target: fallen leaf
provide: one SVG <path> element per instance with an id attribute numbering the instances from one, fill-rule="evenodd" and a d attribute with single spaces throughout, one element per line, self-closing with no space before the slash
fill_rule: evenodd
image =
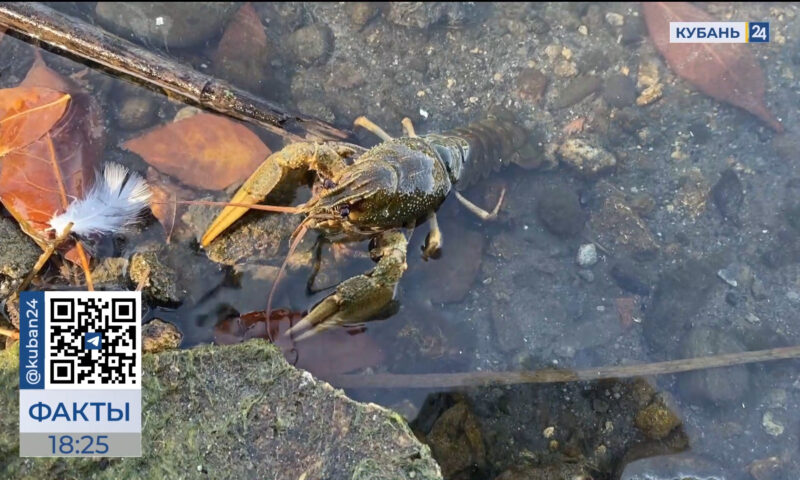
<path id="1" fill-rule="evenodd" d="M 252 4 L 248 2 L 240 8 L 227 26 L 223 35 L 212 58 L 215 71 L 221 76 L 240 86 L 253 90 L 257 90 L 261 87 L 264 78 L 269 72 L 269 57 L 273 50 L 270 44 L 263 25 Z"/>
<path id="2" fill-rule="evenodd" d="M 292 339 L 283 334 L 303 318 L 302 313 L 281 309 L 271 311 L 268 323 L 265 311 L 252 312 L 225 320 L 216 325 L 214 329 L 215 342 L 222 345 L 237 343 L 253 338 L 273 339 L 275 344 L 283 353 L 289 363 L 306 370 L 319 377 L 343 373 L 380 364 L 384 358 L 384 353 L 376 343 L 362 329 L 353 331 L 340 328 L 323 332 L 299 343 L 294 343 Z M 267 335 L 267 324 L 269 324 L 270 335 Z"/>
<path id="3" fill-rule="evenodd" d="M 690 83 L 704 93 L 718 100 L 723 101 L 748 111 L 766 123 L 777 132 L 783 132 L 783 127 L 776 117 L 767 109 L 764 102 L 765 86 L 765 76 L 753 51 L 753 46 L 748 44 L 698 43 L 669 43 L 669 22 L 710 22 L 714 20 L 708 13 L 686 2 L 642 2 L 643 15 L 652 39 L 656 47 L 676 74 Z"/>
<path id="4" fill-rule="evenodd" d="M 178 179 L 186 185 L 211 190 L 221 190 L 248 177 L 266 158 L 271 152 L 254 133 L 242 125 L 219 115 L 201 113 L 157 128 L 141 136 L 125 142 L 123 147 L 139 155 L 148 163 L 160 171 Z"/>
<path id="5" fill-rule="evenodd" d="M 562 132 L 567 135 L 571 135 L 582 132 L 585 125 L 585 121 L 586 121 L 585 117 L 578 117 L 571 121 L 562 128 Z"/>
<path id="6" fill-rule="evenodd" d="M 35 87 L 62 91 L 71 95 L 71 100 L 61 119 L 46 133 L 37 140 L 23 147 L 12 150 L 2 157 L 0 172 L 0 200 L 19 223 L 22 230 L 34 239 L 42 248 L 46 248 L 48 241 L 52 236 L 48 222 L 55 214 L 62 213 L 73 199 L 82 198 L 93 182 L 100 155 L 103 149 L 103 132 L 99 108 L 91 97 L 47 67 L 39 56 L 19 87 Z M 76 263 L 80 260 L 74 243 L 66 243 L 64 249 L 66 259 Z"/>
<path id="7" fill-rule="evenodd" d="M 152 167 L 149 167 L 147 173 L 147 182 L 150 188 L 151 193 L 150 208 L 153 214 L 163 226 L 166 234 L 166 242 L 170 243 L 174 230 L 184 226 L 180 219 L 180 214 L 187 207 L 184 205 L 179 205 L 174 201 L 192 198 L 194 192 L 181 186 L 169 177 L 160 173 Z"/>
<path id="8" fill-rule="evenodd" d="M 39 87 L 17 87 L 6 89 L 0 89 L 0 157 L 16 149 L 24 147 L 37 140 L 50 130 L 63 115 L 70 101 L 70 94 Z"/>

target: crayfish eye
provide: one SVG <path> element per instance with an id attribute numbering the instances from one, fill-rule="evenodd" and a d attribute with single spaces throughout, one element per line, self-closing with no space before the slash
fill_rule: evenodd
<path id="1" fill-rule="evenodd" d="M 323 188 L 327 189 L 331 189 L 336 187 L 336 183 L 331 180 L 332 179 L 326 178 L 323 182 Z"/>
<path id="2" fill-rule="evenodd" d="M 340 207 L 339 213 L 342 218 L 346 218 L 349 216 L 350 212 L 350 208 L 348 205 L 344 205 Z"/>

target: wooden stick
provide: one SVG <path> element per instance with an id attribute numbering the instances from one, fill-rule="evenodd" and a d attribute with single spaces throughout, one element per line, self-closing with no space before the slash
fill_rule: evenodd
<path id="1" fill-rule="evenodd" d="M 201 107 L 258 125 L 274 133 L 294 141 L 307 140 L 342 140 L 350 137 L 350 132 L 342 130 L 315 118 L 285 112 L 278 105 L 208 75 L 196 71 L 190 67 L 169 58 L 147 50 L 87 23 L 60 13 L 39 3 L 29 2 L 2 2 L 0 6 L 0 27 L 5 26 L 33 39 L 43 42 L 76 56 L 84 58 L 112 70 L 138 79 L 144 83 L 197 103 Z"/>
<path id="2" fill-rule="evenodd" d="M 18 331 L 0 327 L 0 335 L 12 338 L 13 339 L 18 340 L 19 338 L 19 333 Z"/>
<path id="3" fill-rule="evenodd" d="M 512 372 L 483 372 L 416 374 L 337 375 L 325 377 L 326 381 L 339 388 L 421 388 L 438 389 L 538 383 L 557 383 L 583 381 L 591 381 L 677 373 L 704 369 L 715 368 L 800 357 L 800 346 L 794 346 L 762 350 L 718 355 L 714 356 L 675 360 L 645 364 L 624 366 L 613 366 L 576 370 L 560 369 L 547 369 Z"/>

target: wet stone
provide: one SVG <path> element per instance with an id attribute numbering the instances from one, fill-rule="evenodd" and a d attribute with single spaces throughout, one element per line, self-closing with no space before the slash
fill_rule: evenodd
<path id="1" fill-rule="evenodd" d="M 627 204 L 623 196 L 616 192 L 610 191 L 600 207 L 591 217 L 590 223 L 592 231 L 600 237 L 599 241 L 602 245 L 627 253 L 640 260 L 650 260 L 657 254 L 659 247 L 648 226 Z"/>
<path id="2" fill-rule="evenodd" d="M 129 262 L 126 258 L 114 257 L 105 258 L 96 266 L 92 272 L 92 278 L 95 284 L 100 285 L 107 284 L 119 286 L 123 286 L 129 283 L 127 272 Z"/>
<path id="3" fill-rule="evenodd" d="M 28 236 L 21 231 L 16 223 L 12 220 L 0 217 L 0 300 L 4 300 L 14 292 L 36 262 L 40 254 L 40 248 Z"/>
<path id="4" fill-rule="evenodd" d="M 177 274 L 174 270 L 160 261 L 157 252 L 153 251 L 134 254 L 131 259 L 129 273 L 131 281 L 136 285 L 141 285 L 143 292 L 157 302 L 167 304 L 173 304 L 181 302 L 181 298 L 175 281 Z"/>
<path id="5" fill-rule="evenodd" d="M 621 30 L 621 40 L 624 45 L 635 45 L 643 40 L 645 33 L 645 26 L 640 16 L 627 16 Z"/>
<path id="6" fill-rule="evenodd" d="M 624 290 L 638 295 L 645 296 L 649 295 L 651 288 L 651 282 L 644 270 L 629 259 L 622 258 L 616 262 L 610 271 L 610 275 L 620 288 Z"/>
<path id="7" fill-rule="evenodd" d="M 691 454 L 684 453 L 675 455 L 667 455 L 648 457 L 634 461 L 626 465 L 619 480 L 732 480 L 736 478 L 720 466 L 706 459 Z"/>
<path id="8" fill-rule="evenodd" d="M 591 243 L 587 243 L 589 244 L 584 244 L 579 247 L 576 259 L 577 264 L 582 267 L 586 268 L 592 266 L 597 263 L 598 259 L 597 250 L 595 244 Z"/>
<path id="9" fill-rule="evenodd" d="M 723 172 L 720 178 L 711 190 L 711 195 L 713 202 L 726 221 L 738 222 L 739 212 L 743 202 L 744 196 L 743 186 L 737 174 L 731 168 Z"/>
<path id="10" fill-rule="evenodd" d="M 567 108 L 576 104 L 593 93 L 599 90 L 602 84 L 600 78 L 593 76 L 579 76 L 571 81 L 566 87 L 562 88 L 553 103 L 553 107 L 557 109 Z"/>
<path id="11" fill-rule="evenodd" d="M 380 5 L 376 2 L 349 2 L 344 6 L 352 23 L 357 27 L 361 27 L 368 23 L 373 18 L 377 16 L 380 11 Z"/>
<path id="12" fill-rule="evenodd" d="M 156 353 L 168 350 L 176 349 L 179 347 L 183 337 L 182 333 L 173 324 L 165 322 L 159 319 L 155 319 L 142 326 L 142 349 L 144 353 Z"/>
<path id="13" fill-rule="evenodd" d="M 558 151 L 562 162 L 583 177 L 591 179 L 614 170 L 617 164 L 616 158 L 609 152 L 601 147 L 597 146 L 595 140 L 587 140 L 576 138 L 572 138 L 567 140 L 559 147 Z"/>
<path id="14" fill-rule="evenodd" d="M 291 34 L 287 40 L 286 47 L 292 54 L 292 59 L 298 62 L 302 65 L 307 66 L 322 64 L 327 61 L 334 49 L 334 36 L 332 31 L 327 25 L 321 24 L 314 24 L 302 27 Z"/>
<path id="15" fill-rule="evenodd" d="M 208 258 L 215 262 L 230 265 L 267 258 L 274 258 L 283 253 L 287 240 L 302 219 L 295 215 L 281 215 L 265 214 L 261 212 L 250 212 L 211 243 L 206 249 Z"/>
<path id="16" fill-rule="evenodd" d="M 713 287 L 717 284 L 715 269 L 707 262 L 696 260 L 687 261 L 662 275 L 655 288 L 653 299 L 645 317 L 644 326 L 644 334 L 645 338 L 652 349 L 659 352 L 670 352 L 679 346 L 680 339 L 684 337 L 686 328 L 690 325 L 695 315 L 705 304 Z"/>
<path id="17" fill-rule="evenodd" d="M 486 461 L 486 454 L 480 427 L 477 419 L 465 402 L 460 402 L 443 413 L 436 421 L 427 437 L 433 456 L 441 466 L 443 477 L 450 478 L 457 474 L 476 468 L 480 469 L 485 467 Z"/>
<path id="18" fill-rule="evenodd" d="M 531 103 L 538 103 L 544 94 L 548 81 L 547 77 L 540 71 L 531 67 L 520 72 L 516 83 L 518 95 L 523 99 Z"/>
<path id="19" fill-rule="evenodd" d="M 460 2 L 391 2 L 386 17 L 389 22 L 405 27 L 412 27 L 422 29 L 426 29 L 435 24 L 444 23 L 451 25 L 456 25 L 463 22 L 474 13 L 475 6 Z"/>
<path id="20" fill-rule="evenodd" d="M 634 81 L 628 76 L 618 74 L 614 74 L 607 78 L 603 87 L 603 98 L 611 107 L 621 108 L 632 105 L 635 101 L 637 96 Z"/>
<path id="21" fill-rule="evenodd" d="M 680 418 L 667 404 L 660 396 L 656 396 L 655 400 L 646 407 L 638 412 L 635 417 L 635 425 L 646 437 L 656 440 L 664 439 L 674 429 L 682 423 Z"/>
<path id="22" fill-rule="evenodd" d="M 548 231 L 556 236 L 564 238 L 577 236 L 582 230 L 585 220 L 585 215 L 581 208 L 577 193 L 563 186 L 554 186 L 544 189 L 539 195 L 539 201 L 537 207 L 537 216 Z"/>
<path id="23" fill-rule="evenodd" d="M 746 366 L 729 367 L 703 370 L 691 372 L 681 375 L 679 380 L 681 386 L 680 393 L 694 401 L 705 401 L 715 404 L 731 403 L 740 399 L 749 390 L 749 373 Z M 682 346 L 682 353 L 684 358 L 691 358 L 746 351 L 746 347 L 731 334 L 721 329 L 702 328 L 694 328 L 684 340 Z"/>
<path id="24" fill-rule="evenodd" d="M 98 2 L 95 11 L 99 23 L 111 31 L 124 37 L 133 36 L 144 42 L 148 42 L 157 45 L 164 45 L 168 48 L 182 48 L 197 45 L 220 33 L 224 26 L 236 11 L 238 5 L 234 2 L 168 3 L 160 2 L 130 3 Z"/>
<path id="25" fill-rule="evenodd" d="M 136 130 L 143 129 L 153 124 L 156 119 L 157 108 L 155 102 L 148 96 L 131 96 L 122 101 L 116 113 L 117 117 L 117 122 L 120 128 L 127 130 Z"/>

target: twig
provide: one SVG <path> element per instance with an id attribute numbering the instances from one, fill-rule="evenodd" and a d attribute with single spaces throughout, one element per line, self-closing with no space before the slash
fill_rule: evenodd
<path id="1" fill-rule="evenodd" d="M 120 73 L 134 77 L 145 83 L 192 101 L 205 108 L 255 124 L 281 136 L 295 140 L 342 140 L 350 137 L 350 132 L 339 129 L 320 120 L 305 116 L 285 112 L 278 105 L 208 75 L 196 71 L 190 67 L 164 56 L 154 53 L 87 23 L 60 13 L 39 3 L 29 2 L 1 2 L 0 7 L 0 28 L 6 26 L 30 38 L 35 39 Z"/>
<path id="2" fill-rule="evenodd" d="M 485 372 L 414 374 L 337 375 L 324 378 L 338 388 L 432 388 L 436 389 L 536 383 L 557 383 L 583 381 L 591 381 L 653 375 L 670 374 L 704 369 L 715 368 L 800 357 L 800 346 L 794 346 L 762 350 L 736 353 L 627 366 L 614 366 L 576 370 L 543 369 L 539 370 L 511 372 Z"/>

